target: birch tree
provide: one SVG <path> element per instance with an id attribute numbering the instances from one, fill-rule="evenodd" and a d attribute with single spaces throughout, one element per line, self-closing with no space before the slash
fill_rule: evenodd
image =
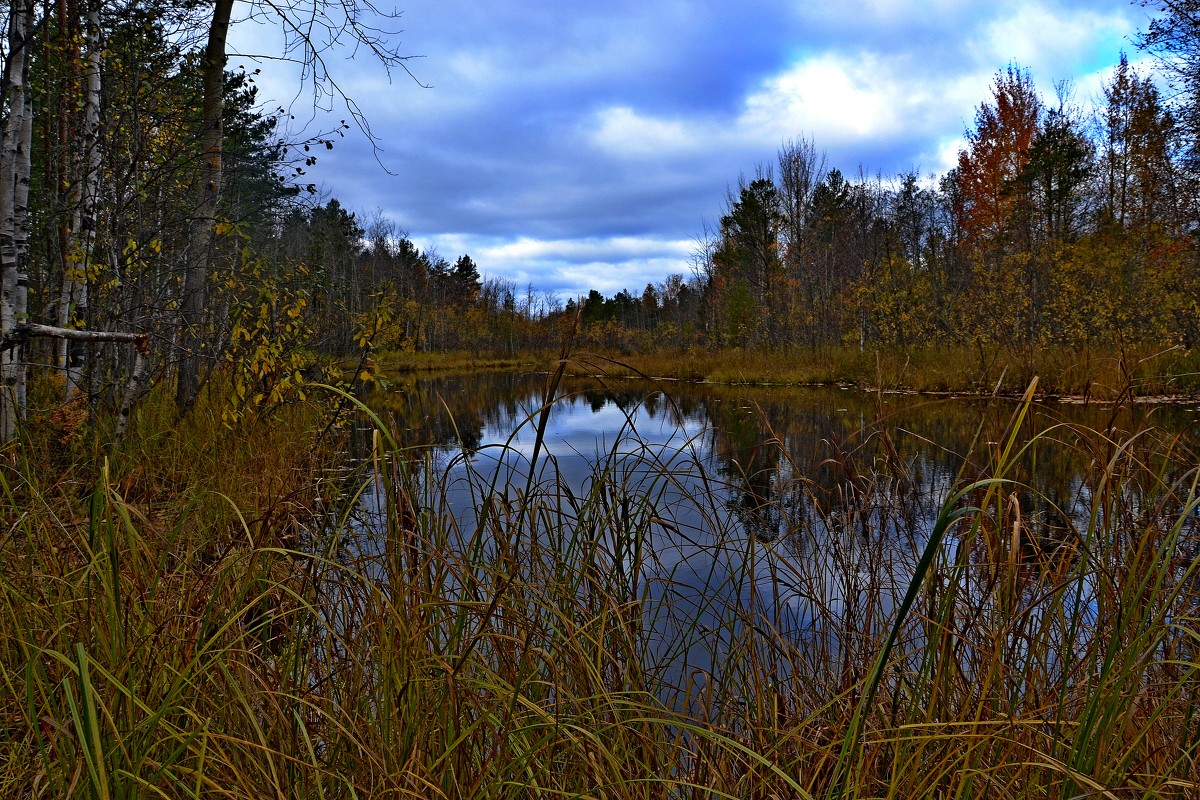
<path id="1" fill-rule="evenodd" d="M 100 11 L 100 0 L 88 0 L 84 37 L 85 53 L 83 112 L 83 127 L 78 154 L 72 220 L 65 249 L 65 267 L 57 321 L 59 327 L 66 328 L 87 319 L 89 274 L 93 271 L 97 226 L 98 195 L 101 167 L 100 116 L 102 58 Z M 69 400 L 78 394 L 87 348 L 81 341 L 64 338 L 58 339 L 57 362 L 66 375 L 66 395 Z"/>
<path id="2" fill-rule="evenodd" d="M 13 439 L 26 411 L 27 351 L 33 338 L 50 337 L 70 342 L 90 342 L 103 341 L 136 343 L 142 355 L 146 346 L 146 336 L 134 333 L 77 330 L 34 323 L 29 318 L 28 250 L 30 225 L 29 208 L 34 88 L 29 84 L 37 18 L 34 0 L 11 0 L 8 10 L 8 30 L 4 56 L 3 123 L 0 135 L 0 444 Z M 75 230 L 88 243 L 94 235 L 95 191 L 98 169 L 94 155 L 86 155 L 87 171 L 93 174 L 80 185 L 90 185 L 91 200 L 81 201 Z M 87 136 L 98 138 L 99 74 L 89 75 L 85 117 L 91 120 Z M 68 309 L 85 301 L 86 282 L 76 274 L 68 276 L 70 298 L 66 303 Z M 98 35 L 99 9 L 92 0 L 92 34 Z M 99 49 L 96 45 L 89 56 L 92 67 L 98 65 Z M 85 232 L 90 223 L 94 234 Z"/>
<path id="3" fill-rule="evenodd" d="M 28 301 L 28 276 L 24 258 L 28 240 L 27 204 L 29 191 L 30 155 L 32 136 L 32 96 L 29 85 L 34 19 L 34 0 L 15 0 L 10 7 L 8 41 L 4 67 L 4 124 L 0 144 L 0 337 L 9 337 L 26 318 Z M 25 342 L 13 341 L 0 355 L 0 441 L 7 441 L 13 438 L 25 404 Z"/>

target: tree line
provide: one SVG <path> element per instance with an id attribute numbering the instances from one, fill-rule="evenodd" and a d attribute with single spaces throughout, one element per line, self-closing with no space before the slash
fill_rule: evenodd
<path id="1" fill-rule="evenodd" d="M 1012 64 L 996 74 L 988 97 L 978 107 L 954 168 L 941 176 L 843 174 L 810 139 L 784 142 L 774 161 L 739 179 L 717 224 L 704 233 L 691 276 L 679 275 L 636 296 L 627 291 L 607 299 L 594 293 L 581 304 L 593 340 L 624 349 L 653 345 L 762 347 L 843 345 L 904 347 L 950 345 L 1008 349 L 1020 357 L 1046 346 L 1119 348 L 1140 344 L 1193 347 L 1200 341 L 1200 273 L 1196 238 L 1200 231 L 1200 3 L 1171 3 L 1141 37 L 1139 44 L 1157 57 L 1158 74 L 1140 72 L 1123 55 L 1095 108 L 1074 101 L 1069 85 L 1060 84 L 1053 102 L 1039 95 L 1027 70 Z"/>
<path id="2" fill-rule="evenodd" d="M 552 345 L 578 318 L 584 345 L 626 351 L 662 347 L 970 344 L 1030 350 L 1048 344 L 1109 347 L 1145 342 L 1192 347 L 1200 337 L 1196 235 L 1200 228 L 1200 40 L 1197 1 L 1164 5 L 1139 44 L 1158 57 L 1159 74 L 1143 74 L 1122 58 L 1097 108 L 1083 108 L 1065 91 L 1047 103 L 1021 67 L 1003 69 L 977 111 L 956 167 L 944 176 L 846 176 L 806 138 L 783 143 L 773 163 L 738 181 L 715 228 L 704 235 L 691 272 L 606 298 L 596 291 L 563 305 L 554 295 L 498 277 L 484 278 L 468 253 L 451 260 L 417 247 L 393 221 L 351 213 L 334 198 L 319 198 L 306 173 L 359 122 L 352 110 L 337 128 L 297 139 L 286 136 L 286 112 L 260 107 L 252 72 L 229 68 L 224 46 L 233 5 L 109 0 L 8 0 L 0 108 L 0 441 L 13 438 L 31 404 L 74 403 L 113 413 L 119 434 L 138 398 L 154 385 L 172 386 L 181 414 L 214 378 L 232 389 L 228 418 L 301 396 L 311 382 L 337 376 L 331 367 L 379 349 L 510 353 Z M 368 3 L 315 3 L 269 6 L 296 35 L 288 49 L 328 93 L 337 93 L 311 32 L 359 41 L 387 67 L 405 64 L 380 14 Z"/>
<path id="3" fill-rule="evenodd" d="M 707 296 L 707 327 L 713 339 L 725 344 L 840 343 L 907 345 L 948 343 L 1004 346 L 1027 351 L 1039 346 L 1118 346 L 1144 342 L 1193 346 L 1200 335 L 1194 238 L 1198 225 L 1185 129 L 1150 77 L 1139 75 L 1122 56 L 1099 109 L 1084 111 L 1064 96 L 1050 105 L 1038 94 L 1027 71 L 1013 65 L 996 75 L 989 98 L 979 106 L 955 167 L 943 176 L 924 179 L 913 172 L 889 179 L 860 175 L 852 181 L 826 164 L 810 141 L 785 144 L 773 168 L 740 182 L 704 252 L 700 282 Z"/>

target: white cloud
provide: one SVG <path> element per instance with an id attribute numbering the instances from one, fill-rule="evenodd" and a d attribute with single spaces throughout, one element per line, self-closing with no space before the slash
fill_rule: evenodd
<path id="1" fill-rule="evenodd" d="M 948 80 L 915 72 L 907 56 L 886 57 L 868 53 L 823 53 L 804 60 L 762 82 L 757 89 L 747 96 L 738 115 L 725 120 L 657 117 L 625 106 L 607 108 L 594 115 L 591 143 L 612 156 L 640 158 L 663 158 L 701 153 L 729 147 L 771 152 L 784 140 L 802 135 L 813 137 L 819 146 L 852 141 L 887 140 L 944 130 L 948 120 L 958 120 L 965 98 L 978 98 L 990 79 L 991 72 Z"/>
<path id="2" fill-rule="evenodd" d="M 958 165 L 958 155 L 965 145 L 965 138 L 960 137 L 948 137 L 940 141 L 933 151 L 929 160 L 930 170 L 940 176 Z"/>
<path id="3" fill-rule="evenodd" d="M 658 282 L 673 273 L 689 274 L 691 255 L 696 246 L 694 241 L 625 236 L 549 240 L 524 237 L 511 240 L 497 237 L 483 237 L 457 233 L 416 239 L 419 247 L 436 249 L 442 256 L 451 260 L 464 253 L 469 253 L 485 276 L 503 276 L 520 286 L 532 281 L 538 289 L 551 289 L 564 299 L 587 293 L 592 288 L 609 295 L 623 289 L 638 291 L 649 281 Z"/>
<path id="4" fill-rule="evenodd" d="M 484 247 L 489 256 L 503 259 L 556 260 L 572 261 L 601 257 L 614 260 L 651 255 L 680 255 L 690 252 L 691 243 L 641 237 L 619 236 L 618 237 L 559 240 L 542 240 L 525 237 L 512 241 Z"/>
<path id="5" fill-rule="evenodd" d="M 674 154 L 695 151 L 705 146 L 706 140 L 704 126 L 696 123 L 682 120 L 659 119 L 642 115 L 630 108 L 622 106 L 604 109 L 597 114 L 595 120 L 596 128 L 591 138 L 601 149 L 615 155 L 638 157 L 661 157 L 665 152 Z"/>
<path id="6" fill-rule="evenodd" d="M 1023 3 L 998 17 L 962 31 L 959 39 L 947 39 L 932 53 L 898 46 L 891 50 L 841 49 L 808 54 L 763 81 L 744 98 L 740 113 L 725 119 L 658 116 L 630 105 L 612 105 L 593 115 L 590 141 L 603 152 L 621 157 L 642 159 L 692 155 L 720 147 L 757 148 L 769 154 L 783 140 L 801 135 L 812 136 L 820 147 L 877 141 L 883 150 L 898 140 L 929 139 L 922 157 L 935 157 L 937 169 L 946 166 L 947 134 L 970 124 L 976 107 L 987 99 L 995 72 L 1011 62 L 1030 68 L 1048 104 L 1054 102 L 1054 82 L 1079 75 L 1079 64 L 1108 65 L 1136 27 L 1136 21 L 1124 10 L 1098 12 L 1046 3 Z M 873 0 L 862 12 L 872 19 L 900 16 L 912 20 L 913 6 L 891 0 Z M 963 3 L 945 0 L 932 9 L 924 7 L 921 13 L 932 18 L 962 13 Z M 1099 86 L 1099 74 L 1089 70 L 1080 80 L 1078 89 L 1091 93 Z"/>
<path id="7" fill-rule="evenodd" d="M 861 139 L 893 135 L 905 127 L 924 123 L 928 106 L 934 98 L 927 87 L 918 82 L 904 79 L 910 67 L 901 59 L 886 59 L 874 54 L 843 54 L 825 53 L 801 62 L 765 82 L 761 89 L 746 98 L 744 110 L 737 122 L 738 128 L 755 139 L 777 142 L 805 131 L 819 141 L 846 138 Z"/>
<path id="8" fill-rule="evenodd" d="M 1099 60 L 1111 61 L 1122 44 L 1129 49 L 1127 39 L 1137 26 L 1127 10 L 1098 11 L 1094 9 L 1065 9 L 1045 4 L 1025 3 L 1013 5 L 1011 14 L 994 19 L 982 26 L 974 41 L 977 59 L 998 66 L 1011 61 L 1024 66 L 1035 66 L 1042 70 L 1062 73 L 1049 79 L 1071 77 L 1082 62 Z"/>

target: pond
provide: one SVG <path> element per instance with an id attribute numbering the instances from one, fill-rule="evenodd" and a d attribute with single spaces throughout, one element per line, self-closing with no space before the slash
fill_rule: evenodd
<path id="1" fill-rule="evenodd" d="M 1080 536 L 1093 507 L 1098 475 L 1132 432 L 1189 447 L 1197 413 L 1195 406 L 1040 404 L 1031 408 L 1014 440 L 1011 429 L 1021 404 L 1007 399 L 951 399 L 828 388 L 729 387 L 686 383 L 567 378 L 546 404 L 547 375 L 504 373 L 424 379 L 372 395 L 370 403 L 405 446 L 417 495 L 408 513 L 443 532 L 437 547 L 460 553 L 474 563 L 540 564 L 538 575 L 572 574 L 575 594 L 586 589 L 574 569 L 584 560 L 605 572 L 605 592 L 639 602 L 638 659 L 671 704 L 712 704 L 713 682 L 729 683 L 731 666 L 753 659 L 781 680 L 794 680 L 797 668 L 827 673 L 875 640 L 903 596 L 939 511 L 958 482 L 993 476 L 1001 462 L 1012 485 L 1002 512 L 1016 518 L 1023 550 L 1031 563 Z M 383 554 L 389 491 L 378 482 L 364 498 L 357 555 Z M 456 599 L 469 595 L 477 566 L 443 581 L 442 589 Z M 1003 456 L 1008 441 L 1029 445 Z M 953 540 L 944 561 L 955 561 Z"/>

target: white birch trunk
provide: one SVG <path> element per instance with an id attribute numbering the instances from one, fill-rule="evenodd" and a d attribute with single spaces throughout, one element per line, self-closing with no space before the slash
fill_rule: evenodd
<path id="1" fill-rule="evenodd" d="M 7 82 L 3 88 L 7 117 L 0 143 L 0 337 L 11 334 L 24 319 L 27 309 L 27 276 L 21 260 L 28 241 L 27 206 L 32 120 L 25 118 L 32 101 L 28 94 L 28 80 L 30 61 L 29 37 L 33 27 L 33 0 L 13 0 L 9 18 L 9 61 L 6 65 Z M 0 443 L 14 439 L 18 423 L 24 416 L 25 385 L 25 346 L 24 342 L 0 352 Z"/>
<path id="2" fill-rule="evenodd" d="M 32 224 L 29 213 L 29 198 L 31 185 L 32 143 L 34 121 L 32 88 L 29 84 L 30 67 L 34 48 L 26 45 L 24 71 L 25 75 L 24 108 L 21 133 L 18 142 L 18 156 L 15 192 L 15 209 L 17 257 L 17 318 L 20 323 L 28 320 L 28 255 Z M 22 348 L 16 395 L 20 417 L 24 419 L 27 407 L 27 376 L 28 348 Z M 34 11 L 33 0 L 28 0 L 27 35 L 32 36 L 34 29 Z"/>
<path id="3" fill-rule="evenodd" d="M 144 347 L 137 347 L 133 369 L 122 395 L 114 431 L 113 447 L 118 446 L 123 441 L 129 426 L 134 406 L 143 389 L 148 369 L 148 360 Z"/>
<path id="4" fill-rule="evenodd" d="M 86 56 L 84 80 L 83 128 L 80 140 L 82 147 L 77 159 L 77 178 L 79 189 L 67 245 L 69 268 L 64 272 L 62 292 L 58 313 L 58 325 L 63 328 L 86 321 L 88 306 L 88 276 L 95 257 L 99 180 L 101 168 L 100 133 L 100 107 L 102 56 L 99 7 L 96 0 L 90 0 L 85 33 Z M 60 338 L 57 343 L 58 364 L 66 376 L 66 396 L 68 400 L 78 395 L 87 351 L 86 345 Z"/>

